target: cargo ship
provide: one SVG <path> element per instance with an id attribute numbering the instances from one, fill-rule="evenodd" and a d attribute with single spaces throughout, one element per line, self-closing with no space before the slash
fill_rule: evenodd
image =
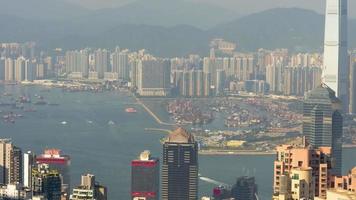
<path id="1" fill-rule="evenodd" d="M 137 110 L 133 108 L 126 108 L 125 111 L 127 113 L 137 113 Z"/>

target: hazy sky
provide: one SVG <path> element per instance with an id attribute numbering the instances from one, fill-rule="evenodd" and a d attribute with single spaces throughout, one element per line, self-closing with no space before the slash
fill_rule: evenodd
<path id="1" fill-rule="evenodd" d="M 205 2 L 221 6 L 231 10 L 233 10 L 242 14 L 248 14 L 252 12 L 257 12 L 259 11 L 277 7 L 297 7 L 315 10 L 321 14 L 324 10 L 326 0 L 179 0 L 182 1 L 186 1 Z M 137 0 L 64 0 L 66 1 L 77 4 L 90 9 L 96 9 L 121 6 L 128 3 L 132 2 Z M 349 0 L 349 8 L 356 8 L 356 0 Z M 356 9 L 349 9 L 350 16 L 356 18 Z M 169 1 L 178 1 L 176 0 L 166 0 Z M 144 0 L 149 1 L 151 0 Z"/>

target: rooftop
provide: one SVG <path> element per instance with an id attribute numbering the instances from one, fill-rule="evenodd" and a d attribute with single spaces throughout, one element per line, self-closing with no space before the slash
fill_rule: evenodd
<path id="1" fill-rule="evenodd" d="M 178 128 L 170 133 L 167 138 L 166 141 L 166 142 L 173 143 L 194 143 L 194 141 L 195 141 L 193 136 L 183 128 L 181 127 Z"/>

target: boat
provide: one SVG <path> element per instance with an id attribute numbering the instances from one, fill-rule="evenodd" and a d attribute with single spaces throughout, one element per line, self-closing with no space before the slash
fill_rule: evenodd
<path id="1" fill-rule="evenodd" d="M 62 125 L 66 125 L 68 123 L 66 121 L 62 121 L 61 123 Z"/>
<path id="2" fill-rule="evenodd" d="M 127 113 L 137 113 L 137 110 L 133 108 L 126 108 L 125 111 Z"/>
<path id="3" fill-rule="evenodd" d="M 34 105 L 45 105 L 48 103 L 45 101 L 42 100 L 35 102 Z"/>
<path id="4" fill-rule="evenodd" d="M 110 120 L 108 123 L 108 125 L 115 125 L 115 122 L 114 122 Z"/>

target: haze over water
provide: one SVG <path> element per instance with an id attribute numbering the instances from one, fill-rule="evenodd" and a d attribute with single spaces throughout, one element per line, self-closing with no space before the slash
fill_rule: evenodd
<path id="1" fill-rule="evenodd" d="M 161 145 L 159 141 L 164 134 L 145 132 L 144 128 L 161 128 L 151 116 L 147 114 L 143 108 L 136 104 L 133 98 L 124 93 L 114 92 L 107 92 L 95 94 L 83 92 L 79 93 L 65 93 L 58 89 L 52 89 L 48 92 L 39 87 L 0 86 L 0 94 L 6 92 L 11 93 L 16 97 L 20 95 L 31 95 L 32 100 L 36 101 L 35 94 L 42 95 L 48 102 L 61 104 L 57 106 L 33 106 L 38 112 L 24 113 L 19 110 L 12 110 L 16 113 L 23 113 L 24 119 L 17 119 L 15 124 L 0 122 L 0 138 L 12 138 L 14 143 L 25 151 L 31 150 L 38 154 L 42 152 L 44 148 L 59 148 L 72 157 L 71 173 L 72 177 L 72 186 L 78 185 L 81 173 L 93 173 L 101 183 L 107 186 L 110 200 L 129 199 L 130 187 L 130 161 L 136 158 L 139 153 L 144 150 L 150 150 L 156 157 L 161 157 Z M 272 193 L 273 161 L 275 156 L 199 156 L 200 175 L 233 185 L 236 177 L 244 175 L 251 175 L 256 177 L 259 188 L 260 199 L 267 200 L 271 198 Z M 352 159 L 356 153 L 356 149 L 346 149 L 344 153 L 344 172 L 356 164 L 356 160 Z M 199 181 L 199 189 L 201 194 L 210 195 L 214 185 Z M 138 114 L 129 114 L 124 111 L 126 107 L 134 107 L 138 110 Z M 1 111 L 6 111 L 10 109 L 6 107 L 0 107 Z M 108 125 L 111 120 L 115 125 Z M 5 98 L 1 96 L 0 101 Z M 66 125 L 61 124 L 65 121 Z"/>

